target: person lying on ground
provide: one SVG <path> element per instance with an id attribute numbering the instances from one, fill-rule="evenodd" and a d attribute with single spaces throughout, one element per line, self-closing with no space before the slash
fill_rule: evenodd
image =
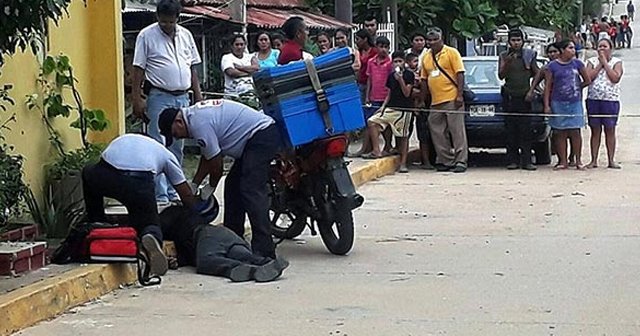
<path id="1" fill-rule="evenodd" d="M 252 252 L 248 243 L 231 230 L 223 226 L 210 225 L 207 220 L 182 206 L 171 206 L 162 211 L 159 216 L 162 230 L 165 239 L 172 240 L 175 244 L 177 252 L 177 266 L 195 266 L 197 274 L 211 275 L 225 277 L 235 282 L 244 282 L 254 280 L 258 282 L 267 282 L 277 280 L 290 263 L 281 257 L 275 259 L 261 256 Z M 217 200 L 214 205 L 218 207 Z"/>

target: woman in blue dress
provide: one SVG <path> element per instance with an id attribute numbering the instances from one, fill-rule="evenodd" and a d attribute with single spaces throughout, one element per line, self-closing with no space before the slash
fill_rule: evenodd
<path id="1" fill-rule="evenodd" d="M 271 39 L 270 35 L 266 32 L 258 32 L 256 39 L 256 45 L 258 49 L 254 54 L 254 57 L 257 61 L 260 69 L 263 69 L 277 66 L 278 62 L 277 61 L 281 50 L 276 49 L 272 49 L 271 44 Z"/>
<path id="2" fill-rule="evenodd" d="M 555 136 L 553 140 L 559 160 L 554 169 L 568 169 L 567 150 L 567 139 L 571 140 L 572 150 L 576 157 L 576 165 L 579 170 L 585 169 L 581 161 L 581 151 L 582 147 L 581 128 L 585 126 L 582 92 L 591 82 L 583 62 L 575 58 L 576 50 L 574 42 L 567 40 L 556 43 L 561 55 L 556 60 L 549 63 L 545 76 L 544 111 L 552 115 L 549 122 Z"/>

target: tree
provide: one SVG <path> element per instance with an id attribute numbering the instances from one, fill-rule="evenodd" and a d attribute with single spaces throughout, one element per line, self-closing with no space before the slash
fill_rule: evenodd
<path id="1" fill-rule="evenodd" d="M 497 15 L 489 0 L 425 0 L 421 1 L 409 0 L 398 0 L 398 16 L 402 22 L 398 27 L 400 35 L 400 44 L 408 45 L 411 34 L 417 31 L 425 31 L 427 27 L 437 25 L 445 31 L 461 37 L 472 37 L 480 34 L 495 27 L 493 20 Z M 353 0 L 354 22 L 363 22 L 366 16 L 374 14 L 381 20 L 381 0 Z M 308 5 L 330 15 L 334 14 L 334 0 L 307 0 Z"/>
<path id="2" fill-rule="evenodd" d="M 399 28 L 401 44 L 408 45 L 410 35 L 415 31 L 423 31 L 430 26 L 437 25 L 446 32 L 465 38 L 473 38 L 492 30 L 498 25 L 506 24 L 513 27 L 524 25 L 547 29 L 558 29 L 565 32 L 571 32 L 579 21 L 577 17 L 579 3 L 574 0 L 504 0 L 500 1 L 486 0 L 397 0 L 400 23 Z M 376 14 L 380 18 L 381 13 L 380 0 L 353 0 L 355 22 L 363 22 L 364 18 L 372 13 Z M 306 0 L 310 6 L 330 15 L 334 14 L 334 0 Z M 603 0 L 584 0 L 584 13 L 593 16 L 599 16 Z"/>
<path id="3" fill-rule="evenodd" d="M 4 55 L 9 54 L 13 54 L 19 49 L 24 51 L 29 45 L 34 53 L 37 51 L 40 37 L 46 33 L 47 29 L 46 21 L 49 19 L 53 20 L 56 25 L 61 16 L 66 13 L 71 0 L 4 0 L 2 5 L 0 5 L 0 40 L 0 68 L 4 63 Z"/>

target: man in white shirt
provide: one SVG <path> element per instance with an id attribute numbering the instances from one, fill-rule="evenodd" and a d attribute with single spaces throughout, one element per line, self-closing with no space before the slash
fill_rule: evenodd
<path id="1" fill-rule="evenodd" d="M 189 105 L 188 89 L 193 89 L 195 101 L 202 100 L 199 82 L 195 66 L 202 62 L 192 35 L 187 29 L 177 24 L 178 17 L 182 9 L 179 0 L 159 0 L 157 4 L 157 16 L 158 22 L 146 27 L 139 33 L 136 42 L 133 65 L 133 81 L 132 90 L 134 115 L 150 123 L 149 134 L 159 142 L 164 142 L 157 126 L 158 117 L 161 111 L 169 107 L 183 107 Z M 165 202 L 176 200 L 177 196 L 172 187 L 168 185 L 164 176 L 160 176 L 156 184 L 156 201 Z M 176 142 L 170 149 L 181 164 L 182 160 L 182 142 Z M 142 97 L 142 90 L 141 85 L 144 81 L 144 92 L 147 96 L 146 107 Z"/>
<path id="2" fill-rule="evenodd" d="M 137 230 L 148 258 L 152 274 L 159 275 L 165 274 L 167 270 L 167 261 L 162 251 L 161 246 L 163 239 L 155 196 L 155 177 L 159 174 L 165 174 L 181 198 L 184 204 L 202 215 L 208 215 L 203 211 L 208 206 L 207 201 L 201 201 L 194 196 L 177 159 L 169 150 L 155 140 L 145 135 L 135 134 L 125 134 L 113 140 L 101 155 L 101 159 L 97 164 L 88 166 L 83 169 L 82 176 L 84 200 L 89 222 L 106 222 L 103 201 L 104 197 L 114 198 L 123 204 L 127 209 L 130 223 Z"/>
<path id="3" fill-rule="evenodd" d="M 193 138 L 201 148 L 201 159 L 192 183 L 199 185 L 207 175 L 211 187 L 215 188 L 223 175 L 223 156 L 229 156 L 235 159 L 234 163 L 225 180 L 224 203 L 224 225 L 242 238 L 244 233 L 245 214 L 248 215 L 252 230 L 252 239 L 251 244 L 253 252 L 259 255 L 275 259 L 275 248 L 271 235 L 271 226 L 269 218 L 269 206 L 268 183 L 270 163 L 284 145 L 279 131 L 273 119 L 242 104 L 229 100 L 206 100 L 189 107 L 179 109 L 171 108 L 163 111 L 159 120 L 159 128 L 167 140 L 166 145 L 171 145 L 173 138 Z"/>

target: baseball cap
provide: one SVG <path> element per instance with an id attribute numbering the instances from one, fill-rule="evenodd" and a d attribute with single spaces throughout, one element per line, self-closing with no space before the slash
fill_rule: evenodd
<path id="1" fill-rule="evenodd" d="M 158 126 L 160 130 L 160 134 L 165 137 L 165 146 L 168 147 L 172 145 L 174 138 L 172 134 L 172 126 L 175 119 L 177 115 L 180 110 L 175 108 L 167 108 L 161 112 L 158 122 Z"/>

